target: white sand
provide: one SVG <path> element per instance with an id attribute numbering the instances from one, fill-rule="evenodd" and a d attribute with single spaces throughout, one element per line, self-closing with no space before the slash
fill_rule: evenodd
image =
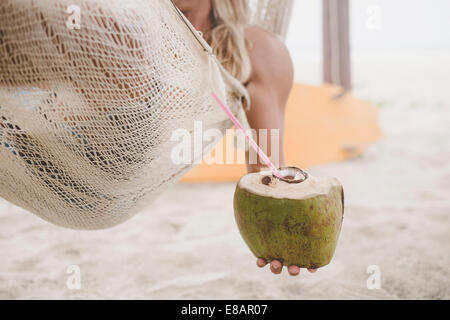
<path id="1" fill-rule="evenodd" d="M 321 166 L 310 170 L 311 174 L 319 176 L 335 176 L 343 183 L 346 193 L 346 208 L 343 227 L 336 254 L 331 263 L 313 275 L 303 271 L 299 277 L 290 278 L 285 271 L 279 276 L 271 275 L 267 269 L 256 269 L 254 258 L 241 239 L 234 221 L 232 206 L 234 184 L 217 184 L 179 185 L 169 191 L 146 211 L 118 227 L 103 231 L 73 231 L 56 227 L 0 199 L 0 298 L 24 299 L 33 298 L 142 299 L 168 298 L 237 299 L 259 298 L 270 299 L 329 299 L 393 298 L 450 299 L 450 108 L 448 72 L 445 80 L 439 77 L 428 78 L 428 97 L 405 102 L 403 92 L 407 92 L 407 88 L 391 89 L 390 103 L 380 102 L 380 121 L 386 137 L 371 147 L 362 157 L 346 162 Z M 74 264 L 81 268 L 81 290 L 70 290 L 66 288 L 67 267 Z M 368 265 L 379 265 L 381 272 L 381 290 L 369 290 L 366 286 Z M 370 89 L 369 93 L 379 97 L 389 97 L 388 92 Z M 421 75 L 411 72 L 411 84 Z M 441 74 L 443 67 L 436 65 L 436 74 Z M 417 85 L 409 97 L 416 96 Z M 393 88 L 390 83 L 384 89 Z"/>

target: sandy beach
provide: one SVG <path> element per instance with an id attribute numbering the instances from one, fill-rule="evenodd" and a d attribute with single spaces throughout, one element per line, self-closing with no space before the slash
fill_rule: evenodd
<path id="1" fill-rule="evenodd" d="M 233 184 L 179 184 L 165 194 L 143 212 L 120 226 L 105 231 L 74 231 L 56 227 L 5 201 L 0 201 L 0 299 L 102 299 L 380 299 L 450 299 L 450 196 L 450 142 L 450 104 L 446 101 L 423 108 L 402 103 L 380 108 L 380 123 L 384 132 L 384 138 L 370 147 L 364 155 L 346 162 L 324 165 L 308 169 L 311 174 L 322 176 L 334 176 L 340 179 L 346 190 L 346 208 L 343 227 L 335 256 L 331 263 L 312 275 L 303 270 L 297 278 L 289 277 L 285 269 L 279 277 L 255 266 L 255 259 L 242 240 L 235 224 L 232 210 Z M 78 265 L 81 271 L 81 290 L 69 290 L 66 285 L 69 265 Z M 381 289 L 367 289 L 367 267 L 377 265 L 381 272 Z"/>

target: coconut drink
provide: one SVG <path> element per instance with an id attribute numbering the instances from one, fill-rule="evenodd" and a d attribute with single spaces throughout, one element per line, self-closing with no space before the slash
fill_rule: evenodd
<path id="1" fill-rule="evenodd" d="M 343 187 L 337 179 L 312 177 L 300 169 L 293 167 L 279 168 L 280 176 L 274 176 L 271 171 L 266 172 L 252 173 L 243 176 L 238 183 L 234 195 L 234 208 L 235 218 L 240 232 L 245 242 L 256 257 L 270 261 L 275 259 L 280 261 L 284 266 L 296 265 L 302 268 L 314 269 L 327 265 L 332 259 L 337 243 L 343 219 L 344 202 Z"/>

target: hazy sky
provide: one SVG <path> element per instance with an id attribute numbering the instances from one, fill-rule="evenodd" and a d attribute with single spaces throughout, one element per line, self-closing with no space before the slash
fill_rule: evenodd
<path id="1" fill-rule="evenodd" d="M 350 0 L 351 47 L 353 55 L 378 52 L 419 51 L 445 51 L 450 53 L 450 0 Z M 289 48 L 305 58 L 316 57 L 321 51 L 321 0 L 295 0 L 293 16 L 287 40 Z"/>

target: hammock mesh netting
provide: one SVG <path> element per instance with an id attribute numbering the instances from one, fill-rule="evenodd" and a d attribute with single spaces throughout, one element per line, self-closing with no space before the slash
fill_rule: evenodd
<path id="1" fill-rule="evenodd" d="M 171 149 L 180 142 L 171 140 L 172 131 L 182 128 L 192 133 L 195 121 L 201 121 L 203 129 L 216 128 L 223 132 L 232 126 L 226 115 L 216 104 L 210 95 L 213 91 L 226 101 L 233 114 L 243 114 L 241 101 L 247 94 L 244 87 L 220 66 L 209 47 L 169 0 L 92 1 L 86 0 L 1 0 L 0 5 L 0 196 L 56 225 L 81 229 L 98 229 L 114 226 L 128 219 L 169 186 L 179 180 L 192 166 L 194 162 L 206 154 L 214 147 L 213 143 L 204 143 L 203 154 L 194 154 L 193 162 L 177 164 L 171 159 Z M 292 1 L 280 0 L 252 2 L 254 23 L 283 35 Z M 70 15 L 67 8 L 75 4 L 80 10 L 80 28 L 69 28 L 66 24 Z"/>

